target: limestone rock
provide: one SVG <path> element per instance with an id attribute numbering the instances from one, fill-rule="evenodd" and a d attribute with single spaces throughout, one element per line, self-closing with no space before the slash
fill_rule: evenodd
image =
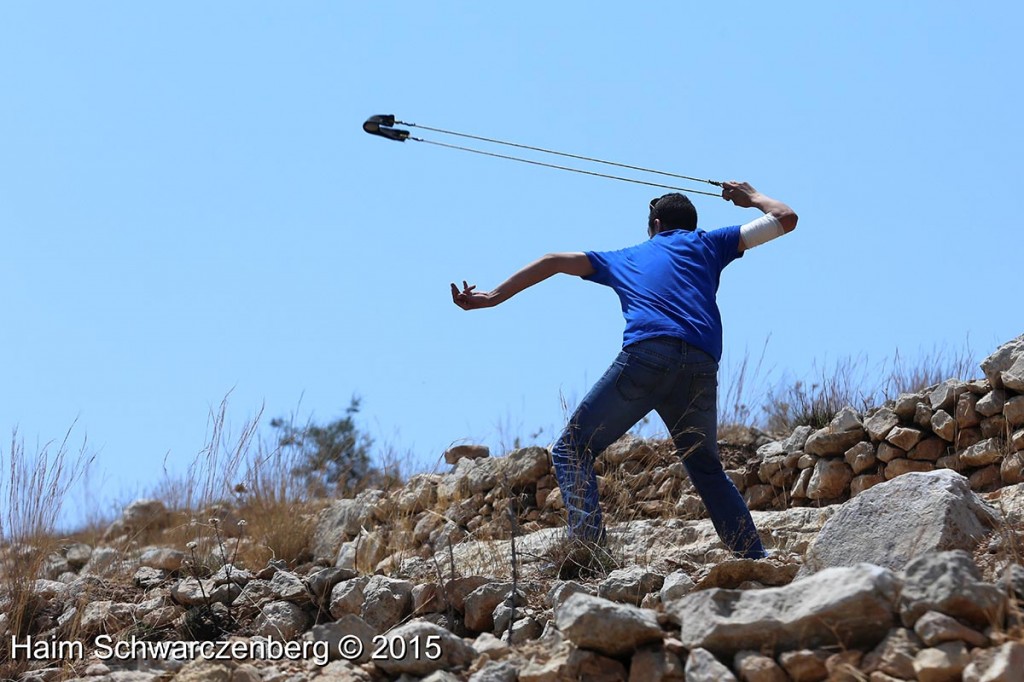
<path id="1" fill-rule="evenodd" d="M 887 464 L 884 470 L 884 475 L 887 480 L 891 480 L 909 473 L 923 473 L 932 471 L 934 467 L 930 462 L 919 460 L 913 460 L 904 458 L 900 458 L 891 461 Z"/>
<path id="2" fill-rule="evenodd" d="M 1024 452 L 1014 452 L 1004 458 L 1000 465 L 1000 478 L 1004 484 L 1015 484 L 1024 482 Z"/>
<path id="3" fill-rule="evenodd" d="M 934 462 L 941 456 L 945 454 L 948 446 L 946 442 L 940 438 L 934 437 L 926 437 L 920 441 L 908 454 L 908 458 L 912 460 L 922 460 Z"/>
<path id="4" fill-rule="evenodd" d="M 365 597 L 363 590 L 370 578 L 364 576 L 337 583 L 331 591 L 329 609 L 331 616 L 337 619 L 347 614 L 360 615 Z"/>
<path id="5" fill-rule="evenodd" d="M 273 639 L 285 641 L 293 639 L 306 630 L 310 622 L 308 614 L 300 607 L 290 602 L 284 601 L 274 601 L 264 605 L 254 626 L 256 633 Z"/>
<path id="6" fill-rule="evenodd" d="M 1015 427 L 1024 423 L 1024 396 L 1015 396 L 1007 401 L 1003 409 L 1003 414 L 1008 424 Z"/>
<path id="7" fill-rule="evenodd" d="M 1024 392 L 1024 354 L 1016 359 L 1011 367 L 1001 373 L 1002 384 L 1007 388 L 1019 392 Z"/>
<path id="8" fill-rule="evenodd" d="M 187 578 L 178 581 L 171 589 L 171 595 L 176 602 L 184 606 L 194 606 L 204 604 L 212 600 L 212 596 L 215 586 L 212 580 L 206 579 L 198 580 L 194 578 Z"/>
<path id="9" fill-rule="evenodd" d="M 139 561 L 140 565 L 147 567 L 159 569 L 166 571 L 175 571 L 180 569 L 186 556 L 184 552 L 170 548 L 160 547 L 147 548 L 140 556 Z"/>
<path id="10" fill-rule="evenodd" d="M 64 548 L 64 555 L 66 560 L 72 569 L 77 570 L 82 568 L 89 561 L 92 551 L 92 547 L 84 543 L 73 543 Z"/>
<path id="11" fill-rule="evenodd" d="M 976 409 L 980 414 L 986 417 L 990 417 L 1003 411 L 1007 396 L 1004 390 L 998 389 L 994 389 L 988 393 L 977 402 Z"/>
<path id="12" fill-rule="evenodd" d="M 510 661 L 490 661 L 470 676 L 467 682 L 516 682 L 518 677 L 516 668 Z M 458 682 L 458 677 L 452 676 L 453 682 Z"/>
<path id="13" fill-rule="evenodd" d="M 914 417 L 917 405 L 922 401 L 926 399 L 923 393 L 918 393 L 912 394 L 908 393 L 906 394 L 900 394 L 897 398 L 893 410 L 900 419 L 908 421 Z"/>
<path id="14" fill-rule="evenodd" d="M 329 659 L 338 660 L 344 658 L 338 644 L 346 637 L 357 637 L 363 645 L 361 655 L 355 659 L 350 656 L 346 660 L 352 660 L 357 663 L 364 663 L 370 660 L 374 644 L 374 637 L 378 635 L 378 631 L 373 628 L 358 616 L 351 614 L 347 614 L 336 621 L 313 626 L 310 635 L 313 641 L 324 641 L 328 642 Z"/>
<path id="15" fill-rule="evenodd" d="M 934 433 L 947 442 L 953 442 L 956 434 L 956 423 L 950 414 L 943 410 L 938 410 L 933 415 L 931 422 L 931 427 Z"/>
<path id="16" fill-rule="evenodd" d="M 466 595 L 464 608 L 465 614 L 465 624 L 468 629 L 475 632 L 492 631 L 494 627 L 493 614 L 494 608 L 512 594 L 512 584 L 504 582 L 493 582 L 482 585 Z M 525 605 L 525 597 L 520 593 L 515 594 L 515 598 L 520 605 Z"/>
<path id="17" fill-rule="evenodd" d="M 1024 682 L 1024 644 L 1017 642 L 1008 642 L 998 647 L 982 651 L 963 671 L 962 682 Z"/>
<path id="18" fill-rule="evenodd" d="M 310 596 L 305 584 L 297 575 L 289 571 L 282 570 L 275 573 L 270 582 L 269 587 L 276 600 L 289 601 L 297 603 L 308 602 Z"/>
<path id="19" fill-rule="evenodd" d="M 437 486 L 438 476 L 431 474 L 420 474 L 410 478 L 398 493 L 395 503 L 395 508 L 400 514 L 415 515 L 431 507 L 437 500 Z"/>
<path id="20" fill-rule="evenodd" d="M 227 664 L 201 658 L 188 662 L 174 677 L 175 682 L 230 682 L 232 678 L 232 668 Z M 113 681 L 121 682 L 124 678 L 116 677 L 117 670 L 108 676 Z M 136 679 L 129 682 L 140 682 Z"/>
<path id="21" fill-rule="evenodd" d="M 404 673 L 412 675 L 425 676 L 436 670 L 450 671 L 468 666 L 475 656 L 473 648 L 465 641 L 448 630 L 423 620 L 416 619 L 393 629 L 386 634 L 388 657 L 375 661 L 376 665 L 390 675 L 399 675 Z"/>
<path id="22" fill-rule="evenodd" d="M 815 432 L 809 437 L 805 446 L 805 450 L 808 454 L 820 456 L 839 456 L 858 442 L 864 439 L 865 433 L 862 428 L 850 431 L 835 431 L 829 426 Z"/>
<path id="23" fill-rule="evenodd" d="M 685 682 L 736 682 L 736 678 L 728 667 L 721 662 L 710 652 L 702 648 L 696 648 L 690 652 L 685 667 Z"/>
<path id="24" fill-rule="evenodd" d="M 147 528 L 156 528 L 164 526 L 169 519 L 169 513 L 162 501 L 154 499 L 137 499 L 124 508 L 121 519 L 125 527 L 138 531 Z"/>
<path id="25" fill-rule="evenodd" d="M 978 397 L 970 393 L 963 393 L 957 401 L 955 411 L 955 418 L 958 428 L 969 428 L 978 425 L 982 419 L 976 409 Z"/>
<path id="26" fill-rule="evenodd" d="M 80 624 L 81 630 L 89 636 L 103 633 L 112 634 L 132 624 L 135 608 L 133 604 L 114 602 L 110 600 L 102 600 L 89 603 L 83 609 Z"/>
<path id="27" fill-rule="evenodd" d="M 781 487 L 787 485 L 786 476 L 788 472 L 791 476 L 792 469 L 787 468 L 786 463 L 788 455 L 782 451 L 772 454 L 761 454 L 761 451 L 766 447 L 778 446 L 781 451 L 781 444 L 773 442 L 758 451 L 761 458 L 761 462 L 758 468 L 758 476 L 762 482 Z"/>
<path id="28" fill-rule="evenodd" d="M 932 648 L 923 649 L 916 656 L 913 662 L 913 676 L 906 679 L 915 679 L 921 682 L 955 682 L 961 679 L 961 675 L 964 669 L 970 661 L 970 657 L 964 643 L 959 641 L 951 641 Z"/>
<path id="29" fill-rule="evenodd" d="M 807 497 L 813 500 L 825 500 L 838 498 L 844 496 L 848 486 L 853 477 L 853 472 L 843 459 L 823 458 L 816 463 L 807 488 Z"/>
<path id="30" fill-rule="evenodd" d="M 925 431 L 930 427 L 931 420 L 934 414 L 934 410 L 928 404 L 922 403 L 918 403 L 913 422 Z"/>
<path id="31" fill-rule="evenodd" d="M 920 430 L 910 427 L 905 427 L 901 426 L 893 429 L 887 437 L 887 441 L 905 451 L 909 451 L 921 439 L 922 435 Z"/>
<path id="32" fill-rule="evenodd" d="M 806 649 L 783 652 L 779 657 L 779 663 L 795 682 L 819 682 L 828 676 L 828 671 L 825 665 L 825 656 L 818 652 Z"/>
<path id="33" fill-rule="evenodd" d="M 887 442 L 879 444 L 876 455 L 881 462 L 887 463 L 895 459 L 900 458 L 905 456 L 905 451 Z"/>
<path id="34" fill-rule="evenodd" d="M 583 592 L 588 594 L 592 594 L 592 587 L 583 585 L 575 581 L 567 580 L 569 581 L 558 581 L 548 592 L 546 596 L 546 604 L 553 609 L 557 608 L 570 596 L 578 592 Z"/>
<path id="35" fill-rule="evenodd" d="M 926 646 L 934 646 L 947 642 L 960 640 L 975 647 L 985 647 L 988 643 L 988 638 L 981 633 L 964 625 L 955 619 L 937 611 L 929 611 L 920 616 L 914 626 L 914 630 Z"/>
<path id="36" fill-rule="evenodd" d="M 868 564 L 829 568 L 785 586 L 746 591 L 713 589 L 693 593 L 667 604 L 666 610 L 672 620 L 681 626 L 680 639 L 687 648 L 702 647 L 724 655 L 732 655 L 744 649 L 760 649 L 769 642 L 777 651 L 842 642 L 848 645 L 863 644 L 873 645 L 884 635 L 893 619 L 893 609 L 899 586 L 899 579 L 889 570 Z"/>
<path id="37" fill-rule="evenodd" d="M 925 554 L 910 561 L 903 570 L 904 585 L 899 599 L 901 619 L 905 626 L 913 627 L 919 618 L 929 611 L 937 611 L 982 626 L 1001 621 L 1007 598 L 1005 592 L 996 586 L 982 582 L 970 554 L 962 549 Z"/>
<path id="38" fill-rule="evenodd" d="M 645 647 L 634 654 L 631 659 L 629 669 L 629 682 L 682 682 L 684 678 L 684 666 L 677 655 L 660 647 Z"/>
<path id="39" fill-rule="evenodd" d="M 412 582 L 391 578 L 380 575 L 374 575 L 368 579 L 362 589 L 364 600 L 361 609 L 361 616 L 370 626 L 381 632 L 395 625 L 411 611 L 411 602 Z"/>
<path id="40" fill-rule="evenodd" d="M 850 484 L 850 496 L 853 497 L 862 493 L 866 490 L 885 481 L 884 475 L 874 474 L 864 474 L 855 477 Z"/>
<path id="41" fill-rule="evenodd" d="M 869 437 L 874 441 L 880 441 L 884 439 L 892 429 L 899 424 L 899 418 L 893 410 L 887 407 L 882 407 L 873 414 L 870 418 L 865 421 L 864 426 Z"/>
<path id="42" fill-rule="evenodd" d="M 863 441 L 858 443 L 845 452 L 844 458 L 846 462 L 850 467 L 854 475 L 858 475 L 873 467 L 877 460 L 875 454 L 876 450 L 875 446 L 868 442 Z"/>
<path id="43" fill-rule="evenodd" d="M 334 502 L 319 515 L 313 533 L 312 550 L 315 559 L 328 561 L 334 563 L 343 542 L 359 535 L 362 529 L 372 529 L 377 523 L 372 517 L 374 505 L 384 494 L 378 490 L 367 490 L 352 498 L 341 499 Z"/>
<path id="44" fill-rule="evenodd" d="M 543 634 L 544 626 L 536 619 L 532 616 L 528 616 L 518 619 L 514 622 L 508 635 L 509 641 L 512 645 L 521 645 L 529 641 L 538 639 Z"/>
<path id="45" fill-rule="evenodd" d="M 1003 387 L 1002 373 L 1012 367 L 1017 360 L 1024 356 L 1024 334 L 1002 345 L 996 351 L 981 362 L 981 368 L 994 389 L 998 389 Z"/>
<path id="46" fill-rule="evenodd" d="M 695 583 L 686 572 L 682 570 L 677 570 L 665 577 L 660 593 L 661 602 L 664 603 L 677 599 L 691 592 L 695 589 Z"/>
<path id="47" fill-rule="evenodd" d="M 815 430 L 810 426 L 804 425 L 796 428 L 787 438 L 782 441 L 782 449 L 788 454 L 799 452 L 803 450 L 808 439 Z"/>
<path id="48" fill-rule="evenodd" d="M 954 442 L 955 447 L 959 449 L 966 449 L 979 442 L 983 439 L 979 428 L 960 429 L 957 433 Z"/>
<path id="49" fill-rule="evenodd" d="M 915 678 L 914 665 L 915 656 L 921 649 L 921 642 L 913 631 L 903 628 L 893 628 L 875 648 L 864 657 L 862 666 L 865 671 L 879 671 L 898 678 L 911 679 Z"/>
<path id="50" fill-rule="evenodd" d="M 843 650 L 832 654 L 826 659 L 825 664 L 829 674 L 829 682 L 859 682 L 862 678 L 858 670 L 864 653 L 856 649 L 850 650 Z M 873 675 L 885 674 L 876 671 Z"/>
<path id="51" fill-rule="evenodd" d="M 789 678 L 782 668 L 771 658 L 754 651 L 742 651 L 736 654 L 733 667 L 739 673 L 740 679 L 746 682 L 788 682 Z"/>
<path id="52" fill-rule="evenodd" d="M 992 438 L 997 437 L 1005 439 L 1008 429 L 1007 421 L 1004 415 L 1000 414 L 995 416 L 983 419 L 980 424 L 980 429 L 982 438 Z"/>
<path id="53" fill-rule="evenodd" d="M 548 473 L 550 466 L 550 456 L 547 448 L 537 447 L 526 447 L 511 452 L 505 459 L 503 469 L 504 474 L 507 478 L 508 484 L 514 489 L 520 489 L 535 483 L 539 479 Z"/>
<path id="54" fill-rule="evenodd" d="M 140 566 L 133 576 L 133 584 L 143 589 L 147 590 L 156 587 L 166 580 L 168 574 L 165 570 L 144 566 Z"/>
<path id="55" fill-rule="evenodd" d="M 816 569 L 867 562 L 892 569 L 900 569 L 913 557 L 929 552 L 953 549 L 972 549 L 998 522 L 997 513 L 970 490 L 964 477 L 948 469 L 926 473 L 910 473 L 872 487 L 844 504 L 825 524 L 808 551 L 805 566 L 798 575 L 805 575 Z"/>
<path id="56" fill-rule="evenodd" d="M 930 404 L 933 410 L 937 410 L 941 409 L 949 412 L 953 411 L 956 399 L 967 390 L 966 384 L 958 380 L 950 379 L 938 385 L 928 396 Z"/>
<path id="57" fill-rule="evenodd" d="M 491 582 L 488 578 L 481 576 L 466 576 L 449 580 L 445 583 L 444 590 L 453 607 L 459 612 L 463 612 L 465 608 L 465 600 L 468 595 L 478 588 Z"/>
<path id="58" fill-rule="evenodd" d="M 123 553 L 119 550 L 113 547 L 97 547 L 90 553 L 90 557 L 88 561 L 80 570 L 80 574 L 84 576 L 90 576 L 105 577 L 119 572 L 127 567 L 127 562 L 124 561 Z"/>
<path id="59" fill-rule="evenodd" d="M 794 578 L 799 567 L 797 563 L 783 562 L 770 559 L 766 560 L 740 559 L 727 559 L 716 563 L 710 569 L 697 583 L 696 589 L 702 590 L 714 587 L 730 589 L 736 589 L 745 583 L 756 582 L 765 586 L 779 586 L 789 584 Z"/>
<path id="60" fill-rule="evenodd" d="M 441 589 L 436 583 L 431 582 L 427 583 L 421 583 L 414 586 L 411 592 L 411 599 L 412 611 L 414 615 L 419 616 L 429 613 L 440 613 L 446 610 L 446 603 Z"/>
<path id="61" fill-rule="evenodd" d="M 967 448 L 964 452 L 960 453 L 960 460 L 965 466 L 978 467 L 1000 462 L 1003 457 L 1005 447 L 1002 441 L 996 438 L 989 438 Z"/>
<path id="62" fill-rule="evenodd" d="M 638 605 L 646 594 L 660 590 L 664 582 L 664 577 L 646 570 L 640 566 L 632 566 L 614 570 L 598 586 L 598 596 L 613 601 Z"/>
<path id="63" fill-rule="evenodd" d="M 488 447 L 484 445 L 466 444 L 454 446 L 445 451 L 444 456 L 445 462 L 454 465 L 462 458 L 471 459 L 485 458 L 490 456 L 490 451 Z"/>
<path id="64" fill-rule="evenodd" d="M 357 574 L 353 570 L 337 567 L 329 567 L 315 572 L 306 577 L 305 582 L 306 587 L 313 600 L 321 604 L 325 602 L 329 603 L 331 591 L 339 582 L 356 578 Z"/>
<path id="65" fill-rule="evenodd" d="M 579 647 L 593 650 L 612 656 L 618 656 L 633 652 L 641 645 L 661 640 L 664 636 L 653 611 L 617 603 L 582 593 L 576 593 L 569 597 L 555 612 L 555 621 L 558 628 L 567 638 Z"/>

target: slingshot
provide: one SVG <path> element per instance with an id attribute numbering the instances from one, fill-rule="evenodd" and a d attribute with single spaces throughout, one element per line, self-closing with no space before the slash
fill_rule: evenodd
<path id="1" fill-rule="evenodd" d="M 395 115 L 375 115 L 368 118 L 363 125 L 363 130 L 370 134 L 401 142 L 409 140 L 460 151 L 550 168 L 637 184 L 710 196 L 721 197 L 719 193 L 686 188 L 544 162 L 448 143 L 412 136 L 409 131 L 393 127 L 400 125 L 441 134 L 493 144 L 532 151 L 594 163 L 664 176 L 709 184 L 718 187 L 722 186 L 721 182 L 615 162 L 527 145 L 396 120 Z"/>

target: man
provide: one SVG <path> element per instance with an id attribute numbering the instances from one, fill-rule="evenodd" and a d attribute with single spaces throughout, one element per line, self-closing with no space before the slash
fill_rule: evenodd
<path id="1" fill-rule="evenodd" d="M 697 211 L 682 194 L 668 194 L 650 202 L 648 241 L 615 252 L 551 253 L 523 268 L 490 292 L 478 292 L 464 281 L 462 291 L 451 283 L 453 301 L 465 310 L 494 306 L 556 273 L 575 275 L 613 288 L 620 298 L 626 322 L 622 352 L 582 401 L 552 450 L 555 472 L 567 512 L 570 537 L 603 545 L 605 537 L 593 460 L 653 409 L 667 426 L 691 480 L 703 500 L 720 538 L 738 557 L 762 558 L 766 554 L 743 498 L 724 471 L 717 450 L 717 372 L 722 350 L 722 326 L 716 298 L 721 270 L 749 249 L 794 230 L 798 217 L 786 204 L 761 194 L 746 182 L 725 182 L 721 197 L 741 207 L 756 207 L 765 214 L 750 223 L 707 232 L 697 229 Z"/>

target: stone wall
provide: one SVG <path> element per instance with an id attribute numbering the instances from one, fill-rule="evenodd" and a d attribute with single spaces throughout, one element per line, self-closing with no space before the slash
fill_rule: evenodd
<path id="1" fill-rule="evenodd" d="M 801 426 L 786 438 L 763 445 L 757 451 L 757 482 L 744 486 L 747 503 L 754 509 L 842 502 L 879 483 L 906 473 L 950 469 L 966 475 L 975 491 L 989 491 L 1024 479 L 1024 336 L 1003 346 L 981 364 L 987 378 L 969 382 L 949 380 L 917 393 L 904 394 L 881 407 L 860 415 L 850 407 L 840 411 L 827 427 L 817 430 Z"/>

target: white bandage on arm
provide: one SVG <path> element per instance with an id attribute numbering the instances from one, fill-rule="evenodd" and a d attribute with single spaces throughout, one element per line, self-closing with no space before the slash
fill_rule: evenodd
<path id="1" fill-rule="evenodd" d="M 772 213 L 767 213 L 757 219 L 741 226 L 740 231 L 742 243 L 745 248 L 749 249 L 781 236 L 785 233 L 782 224 Z"/>

